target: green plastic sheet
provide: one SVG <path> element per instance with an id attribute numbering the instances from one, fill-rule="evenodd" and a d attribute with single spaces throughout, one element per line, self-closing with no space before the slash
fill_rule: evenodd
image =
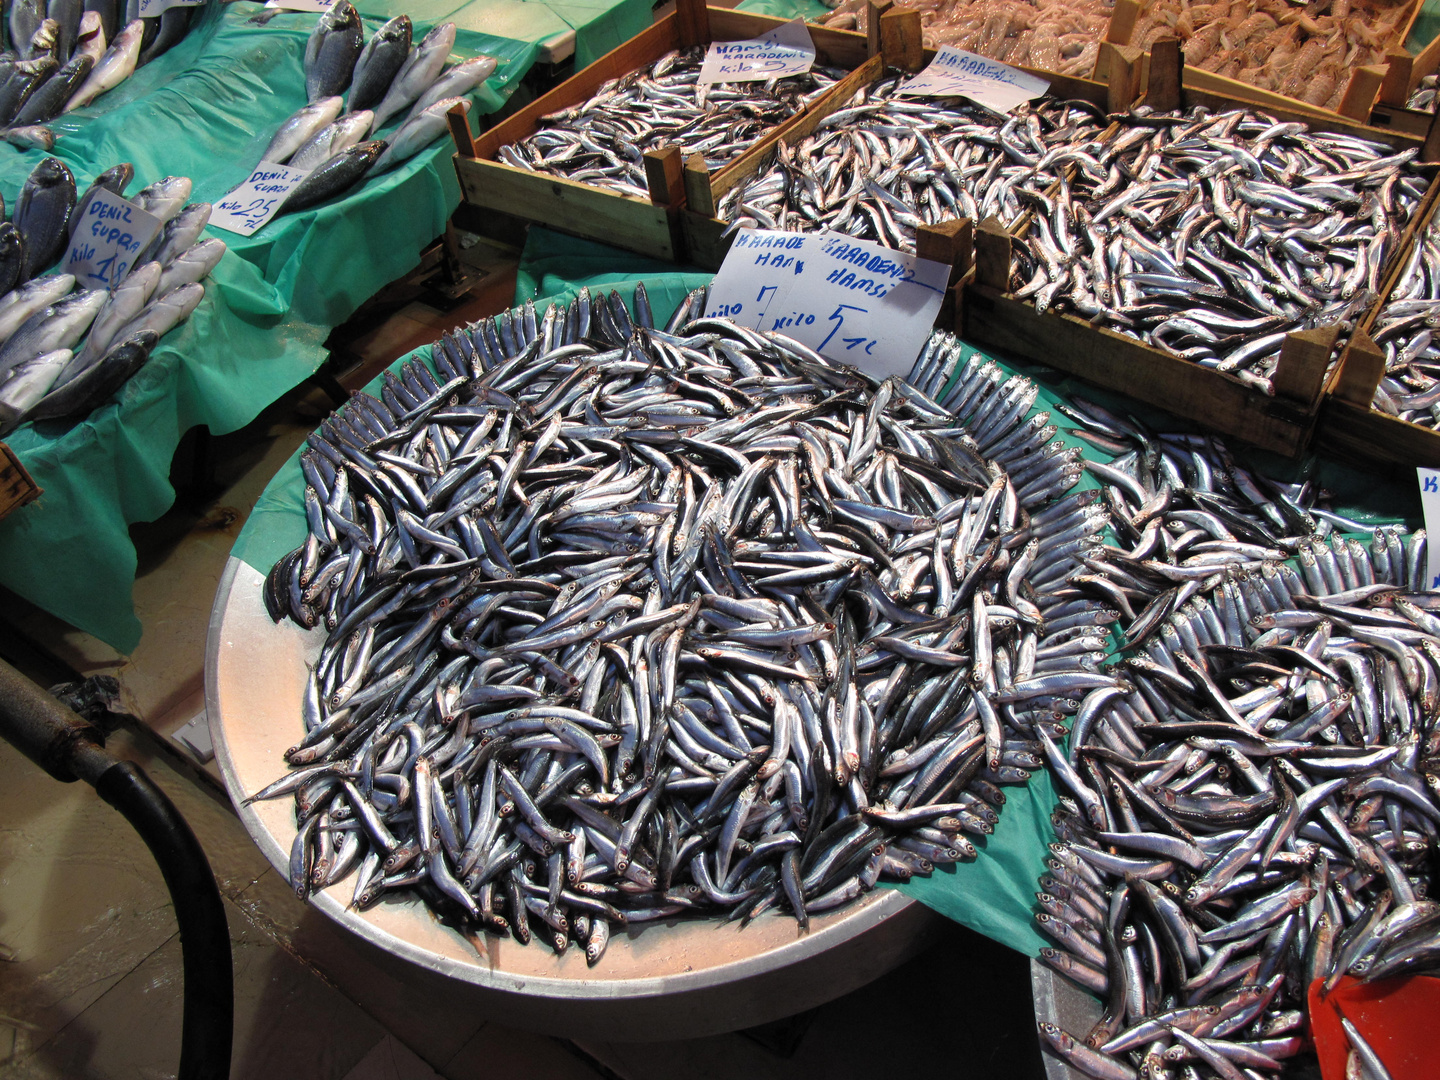
<path id="1" fill-rule="evenodd" d="M 744 0 L 737 5 L 737 10 L 787 19 L 802 18 L 808 21 L 815 21 L 826 15 L 832 9 L 818 0 Z"/>
<path id="2" fill-rule="evenodd" d="M 175 498 L 168 477 L 174 451 L 185 430 L 204 424 L 216 435 L 237 429 L 321 366 L 326 336 L 386 284 L 413 268 L 423 247 L 442 232 L 460 197 L 448 140 L 441 140 L 397 169 L 368 180 L 338 201 L 273 221 L 249 238 L 211 228 L 229 247 L 192 319 L 165 338 L 146 367 L 109 403 L 80 424 L 25 425 L 7 440 L 44 491 L 40 500 L 0 521 L 0 584 L 123 652 L 132 651 L 142 633 L 130 599 L 137 559 L 127 526 L 164 514 Z M 319 15 L 287 11 L 262 26 L 249 22 L 262 5 L 243 2 L 205 7 L 185 40 L 96 102 L 57 121 L 54 154 L 70 167 L 82 189 L 103 169 L 123 160 L 135 164 L 134 190 L 168 174 L 192 177 L 194 200 L 214 202 L 247 177 L 277 126 L 305 102 L 302 51 Z M 367 33 L 403 9 L 415 20 L 417 37 L 442 20 L 457 21 L 456 59 L 484 53 L 502 61 L 495 75 L 474 93 L 477 114 L 498 110 L 535 59 L 540 42 L 568 28 L 577 30 L 580 56 L 604 50 L 650 11 L 646 0 L 524 4 L 536 17 L 507 24 L 508 38 L 485 32 L 483 11 L 448 0 L 422 5 L 363 0 Z M 12 207 L 28 172 L 46 155 L 0 143 L 0 193 Z"/>
<path id="3" fill-rule="evenodd" d="M 1420 12 L 1411 28 L 1411 32 L 1405 43 L 1406 50 L 1413 55 L 1417 55 L 1440 34 L 1440 0 L 1425 0 Z"/>

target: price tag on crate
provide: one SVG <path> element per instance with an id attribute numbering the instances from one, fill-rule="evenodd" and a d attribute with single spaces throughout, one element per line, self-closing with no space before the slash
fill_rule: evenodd
<path id="1" fill-rule="evenodd" d="M 946 46 L 939 49 L 930 65 L 899 88 L 899 94 L 914 96 L 962 96 L 1002 113 L 1008 113 L 1024 102 L 1044 95 L 1050 87 L 1048 82 L 1009 66 L 972 53 Z"/>
<path id="2" fill-rule="evenodd" d="M 200 6 L 205 0 L 140 0 L 138 10 L 139 17 L 149 18 L 157 17 L 170 8 Z"/>
<path id="3" fill-rule="evenodd" d="M 103 289 L 116 285 L 133 266 L 135 259 L 158 233 L 162 225 L 160 220 L 122 197 L 104 189 L 98 189 L 88 202 L 83 219 L 75 229 L 61 269 L 63 273 L 73 274 L 82 289 Z"/>
<path id="4" fill-rule="evenodd" d="M 235 188 L 221 200 L 215 204 L 209 224 L 242 235 L 252 235 L 272 218 L 290 191 L 308 175 L 308 171 L 270 163 L 261 163 L 245 182 Z"/>
<path id="5" fill-rule="evenodd" d="M 805 234 L 773 230 L 740 229 L 710 288 L 706 315 L 726 318 L 753 329 L 762 328 L 766 314 L 777 301 L 787 296 L 797 277 L 804 272 L 807 260 L 814 256 L 825 233 Z"/>
<path id="6" fill-rule="evenodd" d="M 1425 468 L 1417 468 L 1427 539 L 1427 556 L 1426 587 L 1430 590 L 1440 590 L 1440 470 Z"/>
<path id="7" fill-rule="evenodd" d="M 855 366 L 878 378 L 907 374 L 933 328 L 949 279 L 950 267 L 837 233 L 798 234 L 742 229 L 711 287 L 708 315 L 726 315 L 753 328 L 786 334 L 831 360 Z"/>
<path id="8" fill-rule="evenodd" d="M 702 84 L 724 82 L 765 80 L 799 74 L 810 70 L 816 60 L 816 48 L 803 20 L 797 18 L 774 29 L 758 38 L 745 41 L 713 42 L 708 46 L 698 81 Z"/>
<path id="9" fill-rule="evenodd" d="M 323 13 L 328 12 L 337 0 L 270 0 L 264 5 L 268 8 L 277 8 L 292 11 L 303 11 Z"/>

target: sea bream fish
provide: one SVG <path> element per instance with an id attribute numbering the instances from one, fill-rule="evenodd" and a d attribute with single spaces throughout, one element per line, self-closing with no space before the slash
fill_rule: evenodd
<path id="1" fill-rule="evenodd" d="M 412 40 L 412 24 L 408 15 L 401 14 L 388 21 L 367 41 L 355 65 L 347 110 L 354 112 L 374 108 L 384 98 L 395 76 L 405 64 L 410 52 Z"/>
<path id="2" fill-rule="evenodd" d="M 304 106 L 283 123 L 272 138 L 260 161 L 286 164 L 292 155 L 310 140 L 314 135 L 334 121 L 344 109 L 344 99 L 338 95 L 320 99 Z"/>
<path id="3" fill-rule="evenodd" d="M 446 22 L 433 27 L 413 50 L 395 75 L 380 103 L 374 107 L 374 128 L 378 130 L 388 122 L 390 118 L 414 102 L 438 80 L 454 45 L 457 26 L 452 22 Z"/>
<path id="4" fill-rule="evenodd" d="M 307 42 L 304 58 L 307 98 L 312 103 L 341 93 L 350 86 L 354 69 L 363 47 L 363 29 L 359 15 L 349 0 L 339 0 L 321 16 Z"/>

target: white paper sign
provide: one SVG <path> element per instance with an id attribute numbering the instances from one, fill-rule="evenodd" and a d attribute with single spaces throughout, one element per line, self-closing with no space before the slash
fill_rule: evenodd
<path id="1" fill-rule="evenodd" d="M 799 74 L 810 70 L 816 60 L 816 48 L 803 20 L 797 18 L 755 39 L 731 42 L 713 42 L 709 45 L 698 80 L 702 84 L 722 82 L 765 80 Z"/>
<path id="2" fill-rule="evenodd" d="M 726 315 L 752 328 L 786 334 L 834 361 L 851 364 L 878 378 L 907 374 L 931 332 L 949 281 L 950 267 L 837 233 L 797 234 L 743 229 L 731 248 L 712 286 L 706 315 Z"/>
<path id="3" fill-rule="evenodd" d="M 139 0 L 138 15 L 145 18 L 157 17 L 170 8 L 200 6 L 205 0 Z"/>
<path id="4" fill-rule="evenodd" d="M 1440 589 L 1440 469 L 1417 468 L 1427 539 L 1427 589 L 1432 590 Z"/>
<path id="5" fill-rule="evenodd" d="M 306 11 L 323 13 L 328 12 L 337 0 L 270 0 L 264 5 L 268 8 L 278 8 L 293 11 Z"/>
<path id="6" fill-rule="evenodd" d="M 788 294 L 798 275 L 804 272 L 807 260 L 817 253 L 825 233 L 805 234 L 772 230 L 740 229 L 709 291 L 706 315 L 726 318 L 753 329 L 761 328 L 767 311 Z"/>
<path id="7" fill-rule="evenodd" d="M 80 287 L 86 289 L 108 288 L 118 283 L 132 267 L 136 258 L 163 227 L 159 219 L 109 190 L 99 188 L 88 201 L 83 219 L 75 228 L 61 271 L 74 275 Z"/>
<path id="8" fill-rule="evenodd" d="M 1004 64 L 972 53 L 945 46 L 940 49 L 929 66 L 898 89 L 899 94 L 915 96 L 962 96 L 1002 113 L 1008 113 L 1023 102 L 1042 96 L 1049 90 L 1049 83 Z"/>
<path id="9" fill-rule="evenodd" d="M 310 171 L 269 163 L 261 163 L 245 182 L 235 188 L 214 205 L 209 224 L 242 235 L 252 235 L 272 218 L 290 191 L 308 175 Z"/>

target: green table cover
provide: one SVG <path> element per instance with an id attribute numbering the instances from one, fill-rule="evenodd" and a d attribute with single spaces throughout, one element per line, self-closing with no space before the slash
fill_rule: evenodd
<path id="1" fill-rule="evenodd" d="M 737 10 L 787 19 L 802 18 L 808 21 L 816 21 L 822 18 L 832 9 L 818 0 L 743 0 L 737 6 Z"/>
<path id="2" fill-rule="evenodd" d="M 147 366 L 108 404 L 77 425 L 55 422 L 21 427 L 7 440 L 44 492 L 40 500 L 0 521 L 0 583 L 124 653 L 133 650 L 142 633 L 130 599 L 137 560 L 128 524 L 155 519 L 174 502 L 168 475 L 182 433 L 201 423 L 217 434 L 237 429 L 321 366 L 326 336 L 380 288 L 413 268 L 424 245 L 440 234 L 460 199 L 448 140 L 441 140 L 397 169 L 369 180 L 338 201 L 272 221 L 251 238 L 211 228 L 229 247 L 191 321 L 166 337 Z M 87 107 L 57 121 L 54 154 L 70 167 L 82 189 L 100 171 L 122 160 L 136 165 L 133 191 L 168 174 L 191 176 L 194 200 L 215 202 L 248 175 L 278 125 L 305 102 L 302 56 L 318 14 L 287 11 L 262 26 L 249 22 L 262 5 L 239 2 L 205 7 L 188 36 L 175 48 Z M 523 5 L 534 17 L 507 22 L 504 36 L 485 32 L 487 5 L 441 0 L 419 7 L 390 0 L 362 0 L 368 33 L 402 9 L 412 14 L 417 38 L 438 21 L 459 23 L 454 60 L 483 53 L 502 61 L 495 75 L 473 94 L 479 114 L 498 110 L 534 61 L 541 41 L 574 27 L 581 58 L 602 52 L 649 20 L 647 0 L 584 0 Z M 0 192 L 11 206 L 42 152 L 0 144 Z"/>

